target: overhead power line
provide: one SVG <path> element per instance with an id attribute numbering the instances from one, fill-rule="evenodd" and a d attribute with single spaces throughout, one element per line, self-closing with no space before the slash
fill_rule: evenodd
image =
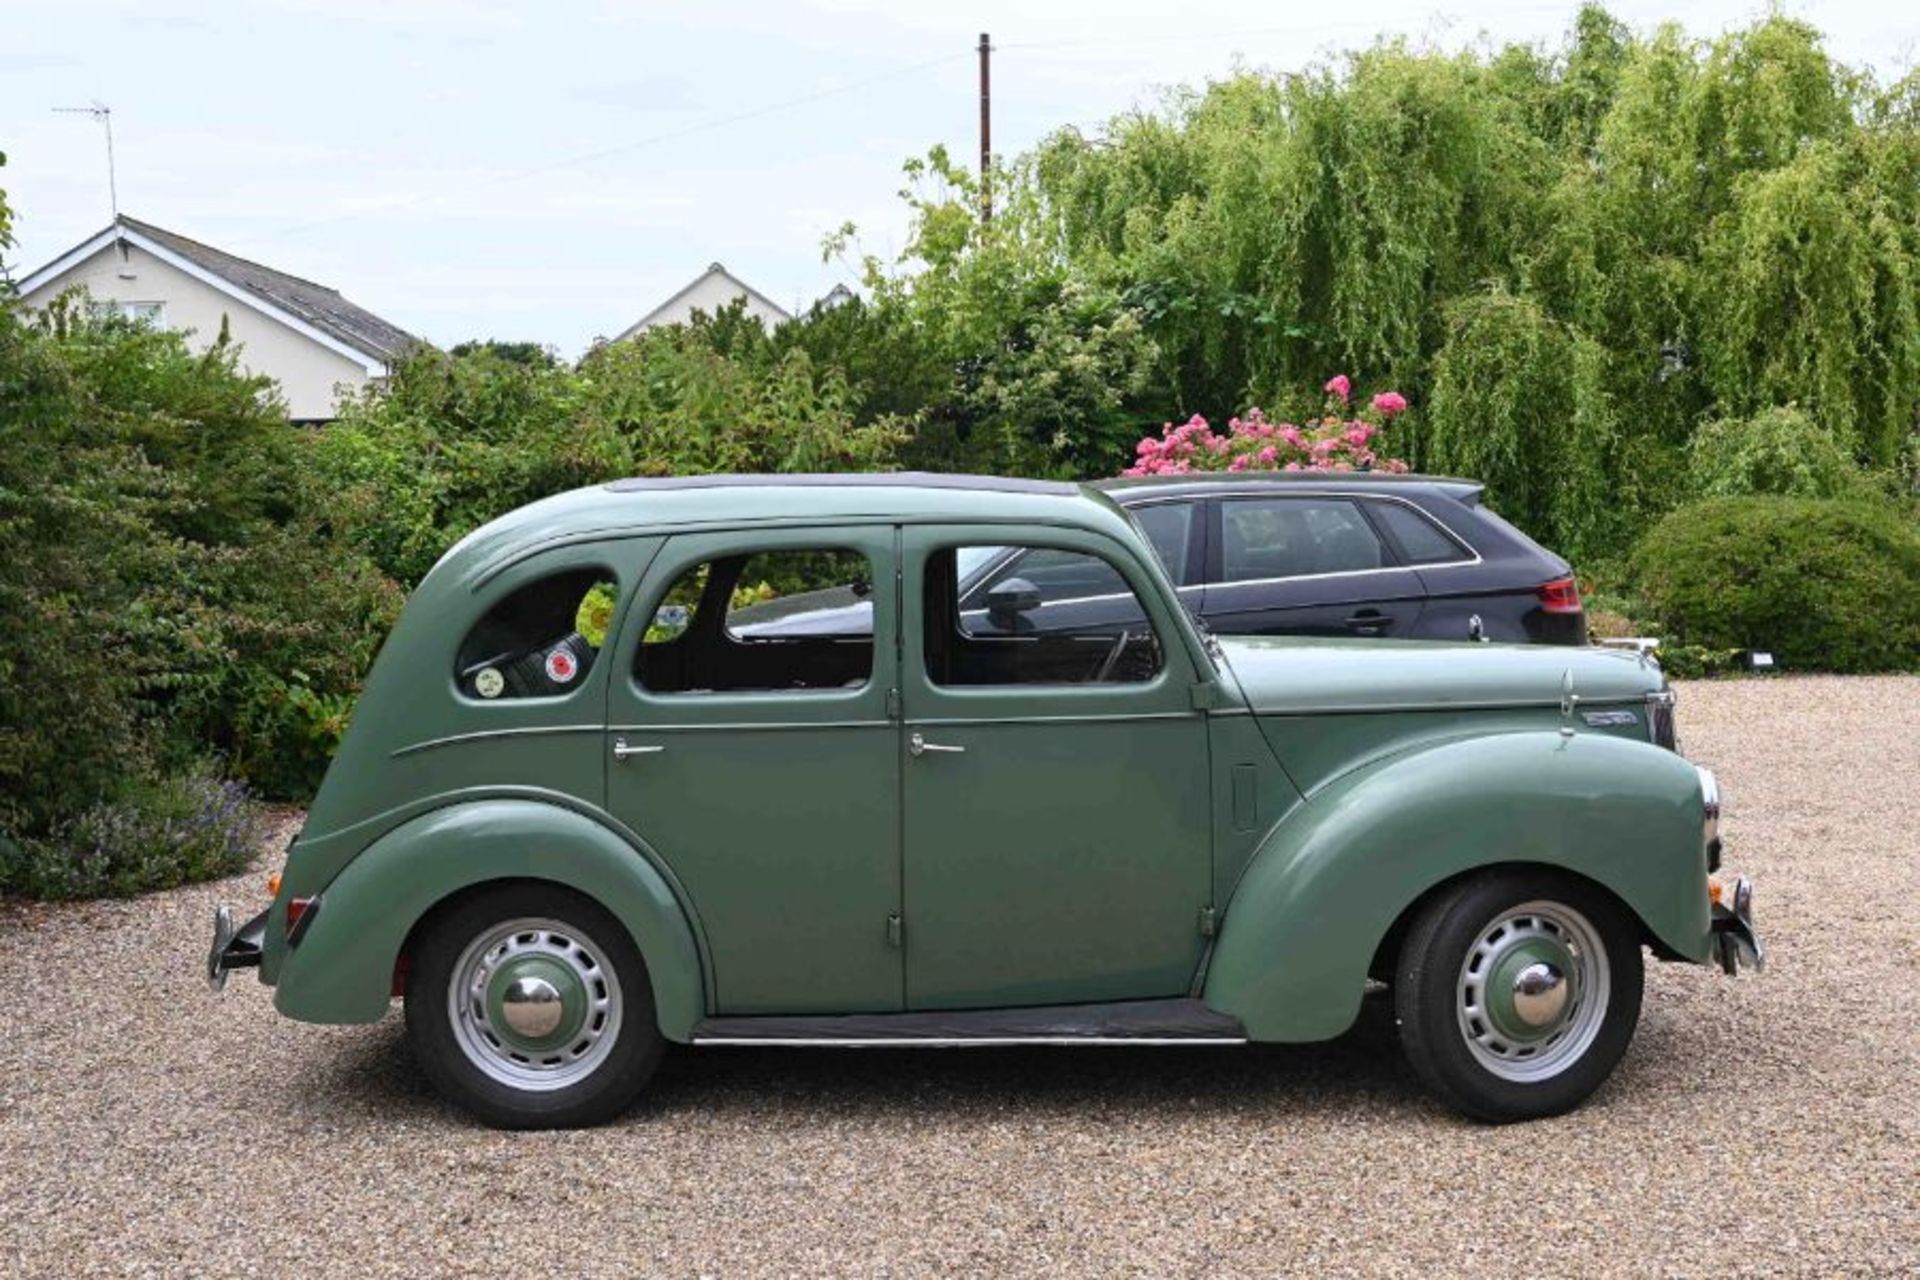
<path id="1" fill-rule="evenodd" d="M 874 76 L 796 96 L 645 137 L 502 174 L 454 188 L 296 224 L 263 237 L 275 239 L 360 218 L 422 206 L 563 169 L 579 166 L 771 115 L 825 99 L 848 94 L 879 84 L 911 76 L 975 54 L 969 50 L 953 53 Z"/>

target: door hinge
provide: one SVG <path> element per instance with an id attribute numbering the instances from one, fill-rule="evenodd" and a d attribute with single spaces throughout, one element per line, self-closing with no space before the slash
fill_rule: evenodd
<path id="1" fill-rule="evenodd" d="M 1217 917 L 1215 908 L 1209 905 L 1201 908 L 1199 912 L 1199 933 L 1204 938 L 1213 938 L 1217 931 Z"/>
<path id="2" fill-rule="evenodd" d="M 1202 711 L 1213 709 L 1217 702 L 1217 687 L 1212 681 L 1199 681 L 1190 686 L 1190 702 L 1193 709 Z"/>
<path id="3" fill-rule="evenodd" d="M 901 700 L 899 688 L 895 687 L 887 690 L 885 704 L 887 718 L 891 720 L 898 720 L 901 716 Z"/>
<path id="4" fill-rule="evenodd" d="M 901 915 L 897 912 L 888 914 L 886 929 L 888 944 L 895 949 L 900 949 L 903 944 L 903 923 Z"/>

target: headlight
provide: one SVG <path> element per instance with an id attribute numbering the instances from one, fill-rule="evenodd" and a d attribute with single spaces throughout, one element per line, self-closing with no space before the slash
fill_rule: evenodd
<path id="1" fill-rule="evenodd" d="M 1719 824 L 1721 813 L 1721 799 L 1716 777 L 1712 771 L 1696 765 L 1702 795 L 1702 837 L 1707 856 L 1709 874 L 1718 870 L 1721 858 L 1721 842 L 1719 834 Z"/>

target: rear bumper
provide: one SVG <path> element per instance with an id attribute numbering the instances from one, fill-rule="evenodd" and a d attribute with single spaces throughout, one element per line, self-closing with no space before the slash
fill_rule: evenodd
<path id="1" fill-rule="evenodd" d="M 214 917 L 214 934 L 207 961 L 207 977 L 210 987 L 215 991 L 223 990 L 229 973 L 235 969 L 256 968 L 261 964 L 263 942 L 269 913 L 264 911 L 235 930 L 229 908 L 222 906 L 216 909 Z"/>
<path id="2" fill-rule="evenodd" d="M 1742 967 L 1761 972 L 1765 967 L 1765 949 L 1757 934 L 1752 917 L 1752 882 L 1742 875 L 1712 908 L 1711 931 L 1713 954 L 1727 975 L 1736 975 Z"/>

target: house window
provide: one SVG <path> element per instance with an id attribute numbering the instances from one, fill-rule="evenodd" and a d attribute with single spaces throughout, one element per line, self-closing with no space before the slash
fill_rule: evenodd
<path id="1" fill-rule="evenodd" d="M 96 300 L 87 302 L 88 315 L 97 322 L 117 318 L 148 324 L 155 327 L 161 327 L 164 317 L 164 302 L 156 301 Z"/>

